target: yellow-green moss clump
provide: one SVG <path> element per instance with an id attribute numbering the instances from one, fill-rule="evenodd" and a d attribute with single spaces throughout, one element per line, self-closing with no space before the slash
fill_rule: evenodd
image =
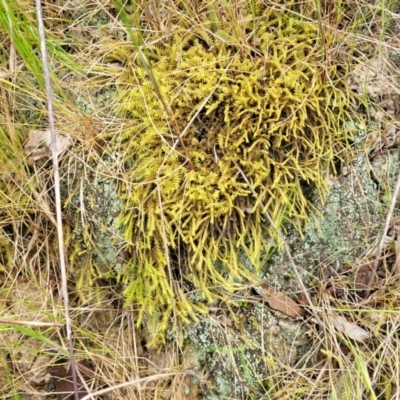
<path id="1" fill-rule="evenodd" d="M 153 315 L 165 309 L 159 330 L 163 332 L 173 309 L 184 320 L 194 316 L 198 308 L 184 298 L 184 283 L 188 282 L 208 300 L 213 299 L 212 288 L 218 286 L 231 290 L 235 283 L 253 277 L 257 270 L 267 234 L 275 232 L 265 220 L 265 212 L 279 225 L 283 215 L 298 228 L 310 212 L 303 190 L 303 183 L 314 186 L 322 194 L 327 187 L 322 173 L 329 168 L 335 155 L 346 147 L 346 136 L 342 129 L 349 117 L 345 111 L 349 103 L 348 93 L 336 67 L 324 64 L 323 50 L 316 25 L 278 11 L 265 10 L 260 18 L 249 21 L 248 29 L 254 32 L 248 44 L 235 44 L 210 36 L 207 40 L 183 29 L 149 47 L 146 53 L 148 65 L 142 63 L 144 55 L 134 51 L 116 50 L 112 57 L 124 62 L 125 70 L 119 81 L 119 112 L 133 120 L 132 127 L 115 140 L 125 167 L 124 179 L 119 194 L 124 203 L 118 222 L 130 247 L 131 261 L 121 272 L 121 279 L 127 285 L 125 292 L 128 302 L 139 303 L 141 314 Z M 239 261 L 244 252 L 255 268 L 251 271 Z"/>

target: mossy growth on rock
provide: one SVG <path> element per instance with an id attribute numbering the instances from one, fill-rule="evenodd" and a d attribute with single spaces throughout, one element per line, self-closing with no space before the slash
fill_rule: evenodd
<path id="1" fill-rule="evenodd" d="M 240 44 L 209 34 L 208 39 L 192 30 L 175 27 L 171 35 L 156 40 L 143 52 L 133 47 L 115 50 L 110 57 L 124 63 L 124 70 L 118 81 L 118 112 L 133 122 L 122 136 L 112 138 L 125 169 L 119 191 L 123 205 L 118 221 L 129 247 L 131 260 L 120 272 L 120 280 L 126 284 L 125 294 L 127 301 L 139 304 L 141 323 L 143 315 L 161 315 L 156 330 L 162 334 L 173 311 L 180 321 L 195 318 L 205 307 L 188 300 L 184 293 L 186 283 L 208 301 L 214 300 L 213 286 L 233 291 L 236 283 L 254 278 L 260 266 L 260 256 L 269 237 L 276 235 L 275 228 L 264 218 L 267 212 L 279 227 L 283 217 L 299 229 L 308 218 L 312 208 L 305 197 L 304 184 L 314 187 L 323 195 L 327 189 L 325 177 L 335 158 L 348 145 L 349 135 L 345 130 L 346 123 L 354 117 L 350 109 L 350 94 L 337 66 L 325 63 L 317 25 L 287 12 L 267 8 L 260 9 L 257 18 L 250 18 L 245 31 L 253 33 L 247 44 Z M 244 253 L 255 267 L 250 270 L 241 260 Z"/>

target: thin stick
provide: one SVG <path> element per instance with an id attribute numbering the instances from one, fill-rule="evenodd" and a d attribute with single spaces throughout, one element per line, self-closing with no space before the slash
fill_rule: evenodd
<path id="1" fill-rule="evenodd" d="M 48 109 L 49 122 L 51 135 L 51 142 L 53 165 L 54 186 L 56 205 L 56 214 L 60 264 L 62 282 L 61 283 L 65 316 L 66 328 L 68 344 L 73 382 L 75 400 L 79 400 L 76 367 L 73 347 L 71 322 L 69 310 L 69 300 L 67 286 L 67 281 L 66 266 L 64 250 L 64 243 L 62 225 L 62 213 L 60 189 L 60 181 L 58 164 L 57 145 L 57 139 L 55 131 L 55 126 L 53 105 L 52 98 L 52 90 L 49 69 L 46 43 L 41 4 L 40 0 L 35 0 L 36 4 L 37 17 L 41 48 L 42 59 L 45 81 Z"/>

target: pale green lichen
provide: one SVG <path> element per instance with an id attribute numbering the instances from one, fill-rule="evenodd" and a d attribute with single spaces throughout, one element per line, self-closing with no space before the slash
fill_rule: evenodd
<path id="1" fill-rule="evenodd" d="M 387 203 L 379 191 L 379 184 L 387 184 L 383 182 L 379 182 L 374 178 L 367 152 L 365 152 L 367 133 L 360 131 L 356 138 L 353 158 L 349 159 L 344 174 L 337 176 L 331 175 L 329 182 L 329 193 L 324 204 L 321 204 L 315 191 L 309 195 L 320 212 L 318 217 L 310 221 L 306 228 L 302 237 L 292 229 L 286 229 L 285 240 L 289 247 L 305 283 L 321 276 L 321 266 L 329 265 L 337 270 L 350 265 L 363 253 L 372 249 L 376 244 L 382 225 L 382 216 L 387 208 Z M 289 265 L 285 252 L 277 252 L 265 268 L 263 277 L 280 287 L 285 274 L 292 271 Z M 388 179 L 389 193 L 394 187 L 394 173 L 399 167 L 389 154 L 385 158 L 390 166 L 389 170 L 393 180 Z M 294 284 L 294 291 L 298 286 Z"/>
<path id="2" fill-rule="evenodd" d="M 279 373 L 295 365 L 305 364 L 300 361 L 309 348 L 309 340 L 306 334 L 306 326 L 300 321 L 294 321 L 281 314 L 275 314 L 261 304 L 253 303 L 235 308 L 234 314 L 223 314 L 204 317 L 199 322 L 185 326 L 185 342 L 190 343 L 191 354 L 197 359 L 196 371 L 207 370 L 207 389 L 204 394 L 204 398 L 208 400 L 219 398 L 238 398 L 259 399 L 259 392 L 273 395 L 279 385 L 274 380 Z"/>

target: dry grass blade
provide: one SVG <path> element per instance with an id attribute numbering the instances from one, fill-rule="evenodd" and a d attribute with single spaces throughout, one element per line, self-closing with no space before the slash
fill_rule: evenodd
<path id="1" fill-rule="evenodd" d="M 49 65 L 45 32 L 42 14 L 42 8 L 40 0 L 36 0 L 36 7 L 43 65 L 46 91 L 47 97 L 48 113 L 51 137 L 51 144 L 53 164 L 56 209 L 57 231 L 58 237 L 60 265 L 62 280 L 62 289 L 65 312 L 65 316 L 67 336 L 71 366 L 71 371 L 73 380 L 74 396 L 76 400 L 79 400 L 78 383 L 75 361 L 74 350 L 72 335 L 72 324 L 69 307 L 69 297 L 67 283 L 67 276 L 66 257 L 64 245 L 61 196 L 59 168 L 58 163 L 58 157 L 60 146 L 58 143 L 55 128 L 54 112 L 53 108 L 51 79 L 49 69 Z"/>
<path id="2" fill-rule="evenodd" d="M 171 372 L 169 373 L 157 374 L 149 377 L 137 379 L 126 382 L 116 385 L 114 385 L 108 388 L 97 391 L 88 395 L 84 396 L 81 400 L 85 400 L 94 399 L 94 396 L 99 396 L 118 389 L 136 385 L 143 383 L 151 382 L 155 380 L 166 378 L 177 375 L 184 375 L 189 374 L 197 376 L 198 375 L 190 372 Z"/>
<path id="3" fill-rule="evenodd" d="M 0 324 L 9 325 L 14 325 L 12 324 L 25 326 L 40 327 L 60 327 L 64 325 L 60 323 L 55 323 L 40 321 L 31 321 L 23 320 L 17 321 L 19 320 L 14 320 L 0 319 Z"/>

